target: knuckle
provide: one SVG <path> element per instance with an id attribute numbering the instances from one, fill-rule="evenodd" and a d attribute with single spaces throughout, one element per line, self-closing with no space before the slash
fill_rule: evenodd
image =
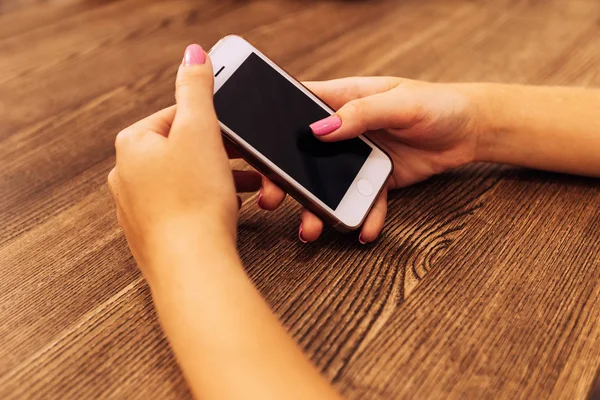
<path id="1" fill-rule="evenodd" d="M 125 149 L 129 147 L 134 143 L 139 142 L 143 138 L 144 134 L 143 130 L 137 129 L 132 129 L 131 127 L 123 130 L 118 133 L 115 139 L 115 147 L 117 150 L 121 150 Z"/>
<path id="2" fill-rule="evenodd" d="M 364 111 L 363 113 L 364 108 L 360 100 L 354 100 L 346 104 L 346 113 L 351 120 L 356 124 L 361 127 L 365 126 L 364 119 Z"/>
<path id="3" fill-rule="evenodd" d="M 121 149 L 127 146 L 127 144 L 130 140 L 132 134 L 130 129 L 124 129 L 117 134 L 115 140 L 115 148 L 117 149 Z"/>
<path id="4" fill-rule="evenodd" d="M 426 119 L 428 114 L 428 110 L 425 105 L 420 102 L 415 101 L 410 104 L 407 111 L 409 118 L 409 122 L 414 125 Z"/>
<path id="5" fill-rule="evenodd" d="M 109 173 L 107 178 L 109 191 L 114 199 L 117 200 L 117 175 L 116 170 L 114 167 Z"/>
<path id="6" fill-rule="evenodd" d="M 192 86 L 194 82 L 192 78 L 189 74 L 184 75 L 186 76 L 181 76 L 177 79 L 176 84 L 176 88 L 177 90 L 186 89 Z"/>
<path id="7" fill-rule="evenodd" d="M 178 88 L 182 88 L 203 86 L 207 86 L 207 87 L 211 85 L 213 76 L 207 68 L 189 68 L 178 77 L 176 84 Z"/>
<path id="8" fill-rule="evenodd" d="M 114 144 L 116 149 L 118 149 L 123 146 L 123 142 L 124 140 L 123 136 L 125 135 L 124 131 L 119 131 L 121 132 L 118 132 L 115 138 L 115 142 Z"/>
<path id="9" fill-rule="evenodd" d="M 397 87 L 401 85 L 405 85 L 413 81 L 404 78 L 389 76 L 386 77 L 387 81 L 387 91 L 392 90 Z"/>
<path id="10" fill-rule="evenodd" d="M 116 181 L 116 168 L 113 168 L 109 173 L 107 177 L 107 179 L 108 183 L 112 190 L 113 187 L 114 188 Z"/>

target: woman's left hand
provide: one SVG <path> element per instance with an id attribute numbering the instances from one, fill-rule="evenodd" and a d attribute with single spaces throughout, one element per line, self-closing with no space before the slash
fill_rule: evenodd
<path id="1" fill-rule="evenodd" d="M 121 131 L 116 138 L 117 163 L 108 178 L 111 191 L 117 205 L 117 216 L 138 265 L 151 285 L 162 264 L 153 261 L 159 251 L 175 251 L 179 246 L 190 245 L 196 247 L 201 245 L 217 250 L 235 253 L 237 218 L 240 201 L 236 196 L 236 190 L 242 192 L 257 191 L 261 186 L 261 176 L 255 171 L 231 171 L 227 151 L 223 144 L 219 126 L 213 106 L 213 74 L 211 61 L 199 45 L 190 45 L 187 50 L 178 72 L 176 87 L 176 105 L 158 112 Z"/>

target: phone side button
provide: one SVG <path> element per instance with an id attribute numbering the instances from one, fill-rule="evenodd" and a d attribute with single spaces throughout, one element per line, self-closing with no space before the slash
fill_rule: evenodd
<path id="1" fill-rule="evenodd" d="M 363 178 L 363 179 L 358 180 L 357 185 L 357 189 L 360 194 L 364 196 L 368 196 L 372 195 L 373 191 L 373 187 L 372 183 L 368 180 Z"/>

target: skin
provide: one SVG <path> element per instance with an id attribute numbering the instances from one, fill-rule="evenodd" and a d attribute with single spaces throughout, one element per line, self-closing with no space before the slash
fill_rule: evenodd
<path id="1" fill-rule="evenodd" d="M 600 177 L 600 157 L 596 156 L 600 145 L 600 115 L 597 111 L 600 104 L 600 91 L 584 88 L 541 87 L 479 83 L 469 84 L 444 84 L 415 81 L 392 77 L 358 77 L 340 79 L 324 82 L 307 82 L 306 86 L 336 110 L 343 126 L 328 135 L 316 137 L 324 141 L 345 140 L 365 133 L 387 151 L 394 161 L 394 173 L 387 186 L 362 225 L 359 238 L 362 243 L 374 241 L 382 231 L 387 211 L 387 191 L 422 181 L 434 175 L 475 161 L 503 163 L 558 172 Z M 324 224 L 312 213 L 304 209 L 301 214 L 301 238 L 309 242 L 319 239 Z M 286 195 L 270 182 L 263 180 L 263 196 L 259 196 L 259 206 L 268 210 L 276 210 Z"/>
<path id="2" fill-rule="evenodd" d="M 243 174 L 230 172 L 227 152 L 223 145 L 212 102 L 213 72 L 210 61 L 200 65 L 180 66 L 176 86 L 177 106 L 163 110 L 118 133 L 116 141 L 117 163 L 109 175 L 109 185 L 117 206 L 117 216 L 138 265 L 150 287 L 159 319 L 193 394 L 198 398 L 213 399 L 243 398 L 248 399 L 335 399 L 340 397 L 320 375 L 287 333 L 245 274 L 236 251 L 236 229 L 238 210 L 236 190 L 255 191 L 260 187 L 260 176 L 254 172 Z"/>
<path id="3" fill-rule="evenodd" d="M 176 105 L 143 119 L 119 133 L 116 140 L 117 163 L 109 175 L 109 185 L 117 206 L 117 216 L 138 265 L 150 287 L 159 319 L 194 396 L 207 399 L 241 398 L 248 399 L 332 399 L 340 397 L 312 365 L 287 333 L 245 274 L 236 250 L 236 229 L 239 203 L 235 191 L 256 191 L 262 186 L 259 204 L 266 209 L 275 209 L 284 198 L 284 192 L 254 172 L 230 171 L 228 151 L 223 145 L 212 102 L 213 74 L 210 61 L 201 64 L 180 66 L 176 84 Z M 600 145 L 600 91 L 579 88 L 549 88 L 484 84 L 434 84 L 387 77 L 375 78 L 350 78 L 307 84 L 313 91 L 336 109 L 342 123 L 340 128 L 319 138 L 326 141 L 344 140 L 370 130 L 369 136 L 390 153 L 395 163 L 395 172 L 388 186 L 389 190 L 418 182 L 438 173 L 475 161 L 490 161 L 591 176 L 600 176 L 600 158 L 595 154 Z M 386 189 L 360 230 L 363 241 L 374 241 L 381 231 L 386 215 Z M 316 240 L 322 231 L 322 222 L 308 211 L 302 211 L 303 240 Z"/>

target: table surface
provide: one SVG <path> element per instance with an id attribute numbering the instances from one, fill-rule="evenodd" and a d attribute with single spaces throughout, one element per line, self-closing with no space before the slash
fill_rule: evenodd
<path id="1" fill-rule="evenodd" d="M 389 1 L 154 1 L 4 0 L 0 10 L 0 398 L 183 398 L 191 396 L 158 324 L 149 294 L 118 226 L 105 177 L 114 164 L 114 138 L 119 129 L 173 102 L 174 77 L 185 46 L 195 41 L 208 48 L 226 33 L 241 33 L 299 79 L 324 79 L 352 75 L 393 75 L 433 81 L 483 81 L 594 86 L 600 84 L 600 1 L 573 0 L 473 2 L 469 0 Z M 389 217 L 381 238 L 372 245 L 360 246 L 354 234 L 343 235 L 329 228 L 318 242 L 305 246 L 297 240 L 298 206 L 289 199 L 279 211 L 270 214 L 255 207 L 255 197 L 246 198 L 239 227 L 239 249 L 247 272 L 302 348 L 344 395 L 350 398 L 586 398 L 594 384 L 600 364 L 600 210 L 600 186 L 597 180 L 480 163 L 391 194 Z"/>

